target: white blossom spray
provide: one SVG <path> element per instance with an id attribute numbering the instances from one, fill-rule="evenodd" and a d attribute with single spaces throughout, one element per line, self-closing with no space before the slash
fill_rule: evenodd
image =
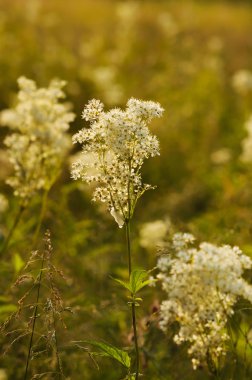
<path id="1" fill-rule="evenodd" d="M 43 191 L 43 203 L 38 223 L 35 234 L 34 244 L 37 238 L 44 212 L 47 195 L 58 175 L 64 159 L 71 145 L 71 139 L 67 132 L 69 128 L 69 123 L 74 120 L 75 115 L 71 112 L 69 112 L 67 106 L 59 101 L 66 96 L 62 90 L 66 82 L 59 80 L 54 80 L 49 84 L 48 88 L 37 88 L 36 82 L 21 76 L 18 80 L 19 90 L 16 104 L 12 109 L 8 109 L 1 112 L 0 119 L 1 124 L 10 128 L 13 132 L 5 138 L 4 143 L 7 148 L 7 153 L 10 161 L 13 167 L 13 175 L 5 180 L 14 190 L 14 195 L 19 198 L 20 208 L 9 234 L 5 240 L 3 250 L 5 250 L 23 211 L 27 206 L 31 198 L 39 191 Z"/>
<path id="2" fill-rule="evenodd" d="M 132 272 L 131 253 L 130 224 L 138 200 L 145 191 L 153 187 L 142 182 L 141 169 L 145 159 L 160 155 L 158 139 L 149 131 L 148 125 L 153 118 L 161 117 L 163 110 L 159 103 L 132 98 L 127 101 L 126 110 L 115 108 L 105 113 L 103 103 L 96 99 L 90 100 L 83 110 L 82 117 L 90 124 L 90 128 L 83 128 L 73 136 L 73 142 L 83 144 L 83 150 L 78 160 L 73 163 L 72 176 L 75 180 L 81 179 L 89 184 L 97 183 L 93 195 L 93 200 L 98 200 L 105 203 L 109 211 L 121 229 L 125 224 L 127 248 L 129 280 Z M 134 333 L 135 353 L 135 366 L 134 379 L 139 380 L 139 352 L 136 319 L 136 304 L 134 300 L 131 304 L 132 324 Z"/>

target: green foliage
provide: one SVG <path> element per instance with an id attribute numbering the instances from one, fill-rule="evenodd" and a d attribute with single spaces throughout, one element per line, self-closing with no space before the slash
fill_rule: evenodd
<path id="1" fill-rule="evenodd" d="M 122 280 L 111 277 L 113 280 L 119 284 L 124 288 L 130 291 L 131 293 L 132 291 L 130 282 L 126 282 Z"/>
<path id="2" fill-rule="evenodd" d="M 92 355 L 96 355 L 109 357 L 113 359 L 114 359 L 121 364 L 126 368 L 129 369 L 131 364 L 131 360 L 127 352 L 124 351 L 110 344 L 93 340 L 85 340 L 81 341 L 74 342 L 76 343 L 85 343 L 90 345 L 100 350 L 100 352 L 91 352 Z"/>
<path id="3" fill-rule="evenodd" d="M 130 276 L 130 285 L 131 291 L 135 296 L 139 290 L 148 285 L 151 281 L 152 280 L 146 280 L 147 275 L 148 275 L 146 271 L 144 270 L 133 270 Z"/>
<path id="4" fill-rule="evenodd" d="M 131 272 L 129 283 L 122 280 L 118 279 L 112 277 L 112 279 L 118 283 L 124 288 L 130 291 L 134 296 L 144 287 L 150 284 L 154 280 L 146 280 L 147 276 L 148 276 L 148 272 L 144 270 L 138 270 L 136 269 Z"/>

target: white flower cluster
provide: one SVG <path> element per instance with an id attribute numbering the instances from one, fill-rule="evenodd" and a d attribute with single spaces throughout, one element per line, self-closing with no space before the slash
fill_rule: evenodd
<path id="1" fill-rule="evenodd" d="M 161 280 L 163 289 L 167 292 L 169 298 L 161 303 L 161 319 L 160 326 L 165 331 L 168 325 L 176 321 L 179 325 L 179 330 L 173 339 L 178 345 L 187 341 L 190 345 L 188 352 L 192 359 L 192 363 L 194 368 L 204 364 L 211 358 L 211 363 L 217 363 L 219 357 L 225 354 L 225 344 L 229 338 L 226 329 L 227 320 L 233 313 L 233 307 L 240 296 L 252 303 L 252 286 L 245 281 L 242 277 L 244 270 L 252 268 L 252 260 L 241 252 L 238 247 L 224 246 L 218 246 L 205 242 L 196 247 L 192 245 L 195 239 L 191 234 L 183 234 L 179 233 L 174 235 L 170 249 L 171 254 L 165 254 L 160 257 L 157 265 L 160 271 L 157 277 Z"/>
<path id="2" fill-rule="evenodd" d="M 246 138 L 242 141 L 242 153 L 241 157 L 242 161 L 247 162 L 252 162 L 252 114 L 245 124 L 245 127 L 247 134 Z"/>
<path id="3" fill-rule="evenodd" d="M 80 158 L 73 165 L 72 176 L 75 180 L 80 178 L 88 183 L 96 182 L 98 185 L 94 191 L 93 200 L 99 200 L 106 203 L 112 215 L 121 228 L 123 223 L 131 218 L 137 201 L 144 191 L 152 187 L 142 183 L 140 170 L 145 159 L 159 155 L 159 143 L 156 137 L 151 134 L 148 128 L 148 124 L 153 118 L 162 116 L 163 110 L 159 104 L 151 101 L 143 101 L 132 98 L 128 101 L 126 111 L 116 108 L 104 113 L 104 105 L 98 100 L 92 99 L 86 106 L 82 114 L 83 119 L 90 122 L 90 128 L 83 128 L 78 133 L 73 136 L 73 142 L 83 144 L 83 150 Z"/>
<path id="4" fill-rule="evenodd" d="M 1 116 L 1 124 L 10 127 L 13 131 L 12 135 L 7 136 L 4 142 L 8 149 L 9 158 L 14 168 L 14 175 L 6 181 L 14 188 L 14 194 L 24 199 L 29 199 L 37 190 L 49 188 L 54 180 L 62 163 L 63 158 L 70 147 L 70 138 L 66 132 L 69 127 L 69 123 L 74 120 L 74 114 L 68 111 L 64 104 L 59 103 L 60 99 L 66 97 L 62 89 L 66 82 L 53 79 L 48 88 L 37 88 L 35 81 L 20 76 L 18 83 L 20 90 L 15 108 L 2 111 Z"/>

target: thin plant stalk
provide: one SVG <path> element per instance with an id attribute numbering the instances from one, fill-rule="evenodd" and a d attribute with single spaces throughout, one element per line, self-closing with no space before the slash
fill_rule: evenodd
<path id="1" fill-rule="evenodd" d="M 52 304 L 52 314 L 54 333 L 54 339 L 55 347 L 54 347 L 56 355 L 58 371 L 57 375 L 57 379 L 60 380 L 65 377 L 63 371 L 63 369 L 59 352 L 58 339 L 58 337 L 56 327 L 56 322 L 57 324 L 55 309 L 52 301 L 51 306 Z M 48 270 L 47 277 L 49 281 L 50 287 L 51 295 L 53 295 L 54 291 L 53 285 L 52 272 L 54 268 L 51 262 L 52 246 L 51 248 L 50 232 L 47 230 L 45 234 L 46 238 L 47 247 L 46 251 L 47 257 L 46 256 L 47 262 L 47 266 Z"/>
<path id="2" fill-rule="evenodd" d="M 62 376 L 63 378 L 64 376 L 63 370 L 59 353 L 58 344 L 58 339 L 56 329 L 56 322 L 55 313 L 53 310 L 53 322 L 55 337 L 55 344 L 56 354 L 58 370 L 59 371 L 58 375 L 58 379 L 61 380 Z"/>
<path id="3" fill-rule="evenodd" d="M 42 203 L 40 212 L 38 221 L 35 232 L 33 237 L 33 241 L 32 245 L 33 249 L 36 247 L 38 240 L 39 235 L 44 217 L 46 210 L 48 194 L 49 190 L 45 190 L 43 194 Z"/>
<path id="4" fill-rule="evenodd" d="M 25 209 L 25 206 L 22 204 L 20 204 L 18 211 L 15 218 L 12 226 L 4 242 L 4 244 L 2 248 L 0 253 L 2 254 L 5 252 L 8 247 L 12 237 L 17 227 L 23 213 Z"/>
<path id="5" fill-rule="evenodd" d="M 56 317 L 55 312 L 56 311 L 52 310 L 53 324 L 54 330 L 55 348 L 57 361 L 58 371 L 58 376 L 57 376 L 59 380 L 63 379 L 61 378 L 63 377 L 65 378 L 63 371 L 62 365 L 59 352 L 58 343 L 58 339 L 56 327 Z M 51 278 L 50 280 L 50 285 L 51 291 L 53 291 L 52 282 Z M 51 263 L 48 264 L 51 265 Z"/>
<path id="6" fill-rule="evenodd" d="M 32 347 L 35 328 L 37 318 L 38 306 L 40 294 L 41 285 L 42 275 L 44 266 L 45 256 L 45 252 L 43 255 L 40 271 L 38 281 L 38 287 L 37 291 L 36 304 L 33 315 L 32 329 L 31 333 L 31 337 L 30 337 L 28 353 L 27 358 L 25 371 L 24 380 L 27 380 L 28 373 L 30 360 Z"/>
<path id="7" fill-rule="evenodd" d="M 136 317 L 136 307 L 134 302 L 133 301 L 131 305 L 132 317 L 132 323 L 134 335 L 135 350 L 136 360 L 136 368 L 135 375 L 136 373 L 135 379 L 138 380 L 139 376 L 139 355 L 138 338 L 137 334 Z M 126 221 L 125 225 L 126 229 L 126 240 L 127 244 L 128 262 L 128 267 L 129 277 L 130 277 L 132 269 L 131 258 L 131 250 L 130 231 L 130 222 Z"/>

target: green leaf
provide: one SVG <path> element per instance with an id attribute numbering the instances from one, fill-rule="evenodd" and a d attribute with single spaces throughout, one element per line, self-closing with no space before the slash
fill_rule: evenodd
<path id="1" fill-rule="evenodd" d="M 112 279 L 121 285 L 126 289 L 130 291 L 131 293 L 132 291 L 132 290 L 129 282 L 122 281 L 122 280 L 111 277 Z"/>
<path id="2" fill-rule="evenodd" d="M 122 280 L 111 277 L 112 279 L 128 290 L 134 295 L 141 289 L 153 281 L 151 280 L 146 280 L 147 274 L 148 273 L 144 270 L 133 270 L 130 277 L 130 281 L 128 282 L 122 281 Z"/>
<path id="3" fill-rule="evenodd" d="M 124 351 L 112 345 L 105 343 L 93 340 L 83 340 L 85 341 L 80 341 L 77 343 L 86 343 L 92 346 L 101 350 L 101 353 L 93 353 L 92 351 L 92 355 L 96 354 L 106 356 L 114 359 L 120 363 L 125 367 L 128 369 L 130 368 L 131 360 L 127 352 Z"/>
<path id="4" fill-rule="evenodd" d="M 144 270 L 133 270 L 130 277 L 130 287 L 133 294 L 135 294 L 141 289 L 147 285 L 152 281 L 150 280 L 146 280 L 147 274 L 148 273 Z"/>

